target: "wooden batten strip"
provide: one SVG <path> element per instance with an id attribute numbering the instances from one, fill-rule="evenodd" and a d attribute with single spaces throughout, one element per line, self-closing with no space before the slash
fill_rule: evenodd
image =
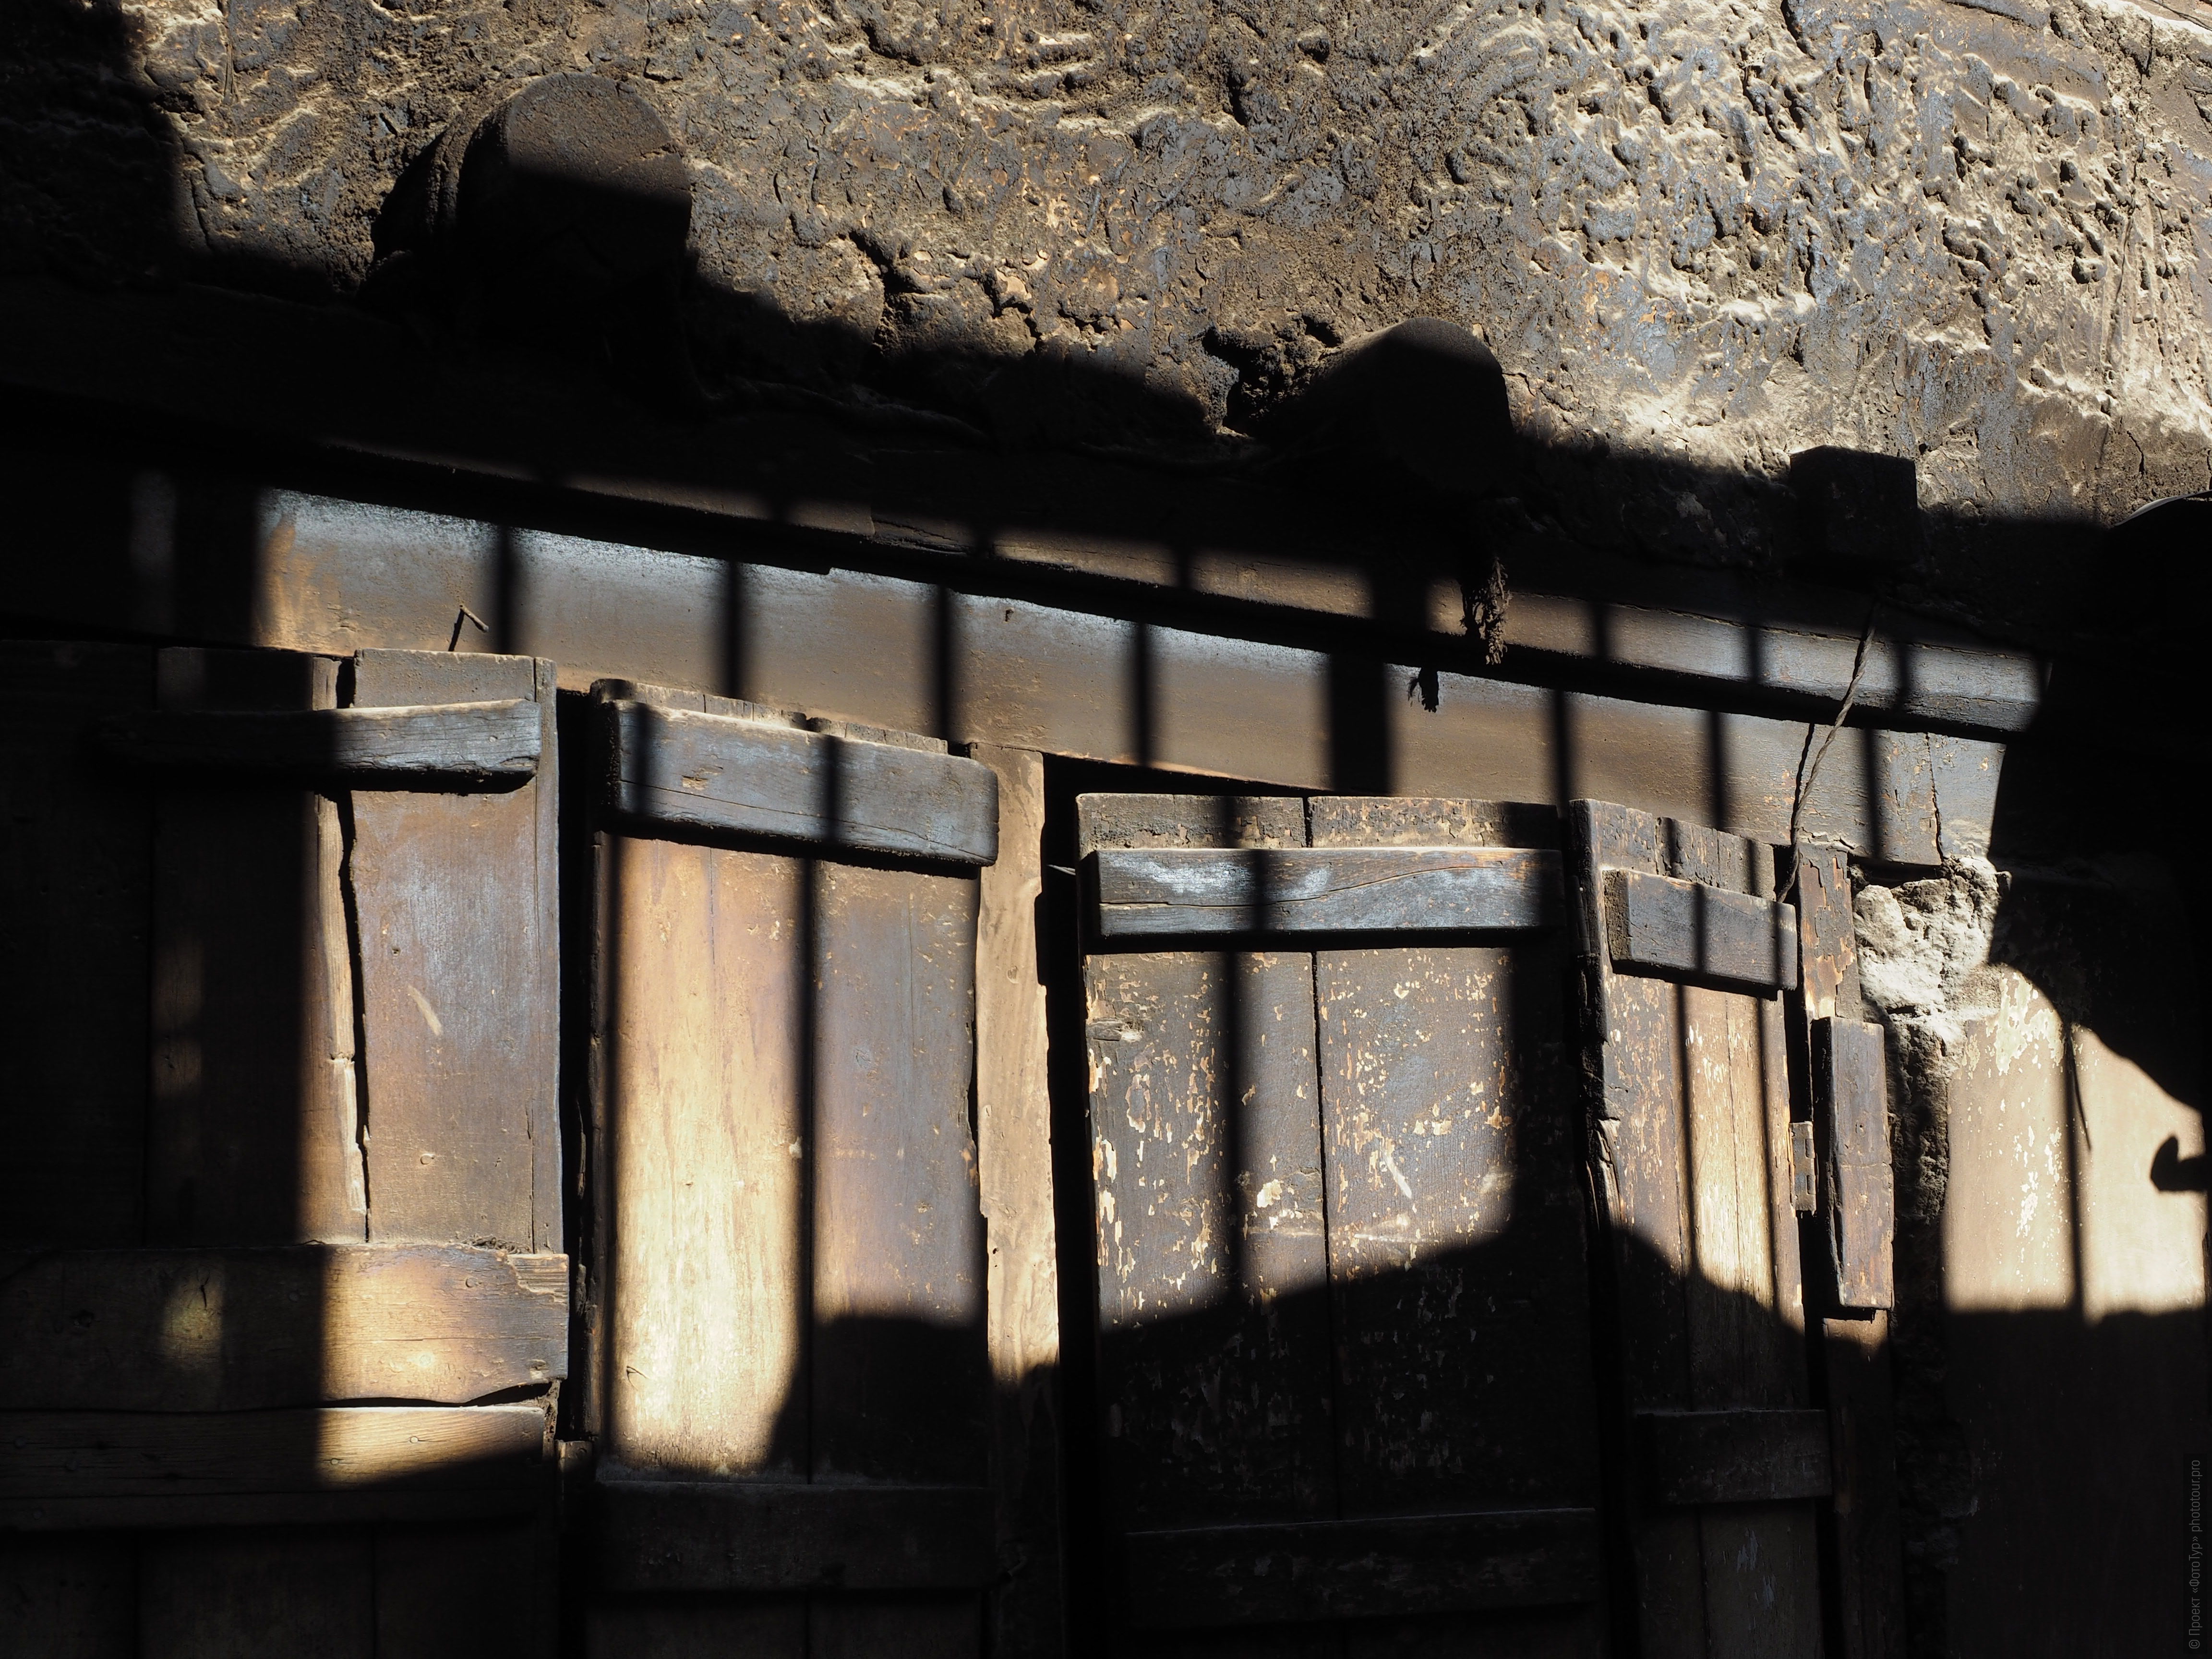
<path id="1" fill-rule="evenodd" d="M 544 1481 L 546 1414 L 536 1404 L 466 1407 L 364 1407 L 202 1414 L 86 1413 L 0 1413 L 0 1529 L 263 1522 L 289 1517 L 332 1520 L 526 1511 L 539 1498 Z"/>
<path id="2" fill-rule="evenodd" d="M 998 1570 L 993 1543 L 993 1494 L 984 1487 L 666 1481 L 603 1479 L 596 1492 L 598 1567 L 602 1585 L 614 1592 L 970 1589 L 991 1583 Z"/>
<path id="3" fill-rule="evenodd" d="M 0 1258 L 0 1410 L 161 1412 L 250 1411 L 350 1400 L 399 1400 L 456 1404 L 563 1377 L 567 1374 L 568 1258 L 464 1247 L 359 1245 L 15 1253 Z"/>
<path id="4" fill-rule="evenodd" d="M 1650 1494 L 1656 1503 L 1669 1506 L 1774 1502 L 1827 1496 L 1833 1488 L 1827 1413 L 1818 1410 L 1744 1409 L 1638 1413 L 1637 1425 Z"/>
<path id="5" fill-rule="evenodd" d="M 1826 1228 L 1839 1307 L 1860 1310 L 1881 1310 L 1893 1308 L 1894 1178 L 1890 1158 L 1883 1033 L 1880 1027 L 1837 1018 L 1808 1022 L 1814 1121 L 1822 1145 Z"/>
<path id="6" fill-rule="evenodd" d="M 1615 970 L 1690 977 L 1760 993 L 1795 988 L 1798 981 L 1797 917 L 1792 906 L 1702 883 L 1616 867 L 1603 871 L 1605 922 L 1608 953 Z"/>
<path id="7" fill-rule="evenodd" d="M 1369 847 L 1229 849 L 1178 848 L 1100 850 L 1093 854 L 1100 936 L 1108 938 L 1224 933 L 1408 933 L 1522 931 L 1553 927 L 1564 918 L 1560 862 L 1553 851 L 1511 848 Z"/>
<path id="8" fill-rule="evenodd" d="M 283 710 L 160 710 L 112 719 L 99 727 L 99 739 L 112 753 L 150 767 L 290 777 L 413 778 L 495 782 L 524 781 L 536 775 L 543 747 L 543 713 L 534 701 L 509 699 L 435 705 Z"/>
<path id="9" fill-rule="evenodd" d="M 997 779 L 986 765 L 947 753 L 618 697 L 607 700 L 610 806 L 634 818 L 851 849 L 978 866 L 994 863 L 997 854 Z"/>
<path id="10" fill-rule="evenodd" d="M 1132 1533 L 1123 1538 L 1130 1622 L 1144 1628 L 1183 1628 L 1578 1603 L 1595 1600 L 1602 1594 L 1598 1518 L 1594 1509 L 1547 1510 L 1184 1528 Z"/>

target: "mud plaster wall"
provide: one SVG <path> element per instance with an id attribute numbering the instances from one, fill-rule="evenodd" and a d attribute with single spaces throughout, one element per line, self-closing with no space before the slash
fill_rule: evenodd
<path id="1" fill-rule="evenodd" d="M 1939 876 L 1890 885 L 1862 878 L 1856 901 L 1864 997 L 1889 1033 L 1899 1285 L 1893 1332 L 1909 1633 L 1916 1656 L 2150 1652 L 2177 1644 L 2170 1543 L 2183 1524 L 2179 1457 L 2212 1441 L 2212 1378 L 2206 1355 L 2204 1137 L 2195 1058 L 2181 1043 L 2142 1040 L 2161 1023 L 2187 1033 L 2194 989 L 2172 882 L 2151 860 L 2118 858 L 2052 869 L 1998 870 L 1983 860 L 1954 860 Z"/>
<path id="2" fill-rule="evenodd" d="M 1879 0 L 1496 0 L 1346 5 L 1335 0 L 653 0 L 276 3 L 266 0 L 32 0 L 13 66 L 0 71 L 0 264 L 113 281 L 169 269 L 315 294 L 351 291 L 375 260 L 374 218 L 398 175 L 450 121 L 540 74 L 579 70 L 629 79 L 681 136 L 694 184 L 704 352 L 754 374 L 882 380 L 908 398 L 990 417 L 997 365 L 1074 358 L 1126 373 L 1152 437 L 1179 419 L 1194 442 L 1276 393 L 1340 341 L 1415 313 L 1451 317 L 1481 331 L 1509 370 L 1516 419 L 1556 471 L 1631 455 L 1675 458 L 1750 481 L 1778 477 L 1793 449 L 1833 442 L 1918 459 L 1923 507 L 1944 516 L 2116 517 L 2148 499 L 2212 484 L 2212 33 L 2118 4 Z M 1775 528 L 1749 494 L 1662 487 L 1631 503 L 1615 489 L 1583 507 L 1577 534 L 1699 561 L 1754 562 Z M 1111 428 L 1113 411 L 1000 408 L 1004 424 Z"/>

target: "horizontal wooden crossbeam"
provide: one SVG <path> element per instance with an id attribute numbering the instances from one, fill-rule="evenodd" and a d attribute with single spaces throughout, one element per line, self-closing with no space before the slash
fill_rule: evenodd
<path id="1" fill-rule="evenodd" d="M 1631 870 L 1608 869 L 1602 872 L 1607 945 L 1614 969 L 1697 979 L 1762 993 L 1796 988 L 1798 978 L 1797 916 L 1792 906 L 1704 884 Z"/>
<path id="2" fill-rule="evenodd" d="M 243 1411 L 353 1400 L 408 1401 L 458 1404 L 567 1375 L 568 1257 L 440 1245 L 347 1245 L 185 1249 L 79 1250 L 0 1253 L 0 1410 Z"/>
<path id="3" fill-rule="evenodd" d="M 1194 848 L 1101 849 L 1093 854 L 1099 936 L 1108 939 L 1198 934 L 1516 931 L 1555 927 L 1563 915 L 1560 866 L 1556 852 L 1514 848 L 1382 847 L 1337 848 L 1229 849 Z"/>
<path id="4" fill-rule="evenodd" d="M 1183 1628 L 1572 1603 L 1596 1600 L 1601 1592 L 1598 1518 L 1594 1509 L 1567 1508 L 1132 1532 L 1122 1539 L 1132 1623 L 1143 1627 Z"/>
<path id="5" fill-rule="evenodd" d="M 1673 1506 L 1782 1501 L 1827 1496 L 1833 1490 L 1827 1414 L 1817 1410 L 1743 1409 L 1638 1413 L 1636 1422 L 1650 1496 L 1658 1504 Z"/>
<path id="6" fill-rule="evenodd" d="M 458 1407 L 371 1407 L 222 1413 L 0 1413 L 0 1529 L 49 1529 L 365 1521 L 526 1512 L 543 1499 L 547 1484 L 546 1413 L 536 1404 Z"/>
<path id="7" fill-rule="evenodd" d="M 521 781 L 536 775 L 543 747 L 544 712 L 536 702 L 514 699 L 433 705 L 289 710 L 157 710 L 112 719 L 100 727 L 99 739 L 110 752 L 149 767 L 288 777 L 323 775 Z"/>
<path id="8" fill-rule="evenodd" d="M 826 848 L 977 865 L 992 864 L 998 854 L 996 776 L 980 763 L 945 752 L 865 740 L 773 722 L 671 708 L 617 697 L 605 703 L 610 767 L 608 800 L 613 810 L 635 818 L 811 843 Z"/>
<path id="9" fill-rule="evenodd" d="M 602 1477 L 596 1493 L 597 1554 L 601 1583 L 612 1591 L 786 1591 L 808 1589 L 903 1589 L 975 1588 L 994 1577 L 992 1492 L 982 1487 L 684 1481 Z"/>

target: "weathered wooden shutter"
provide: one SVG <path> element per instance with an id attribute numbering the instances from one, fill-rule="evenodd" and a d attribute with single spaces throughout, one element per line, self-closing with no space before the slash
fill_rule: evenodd
<path id="1" fill-rule="evenodd" d="M 1216 1650 L 1234 1626 L 1293 1626 L 1255 1635 L 1269 1654 L 1364 1652 L 1419 1638 L 1455 1652 L 1597 1654 L 1605 1645 L 1580 1121 L 1568 1022 L 1570 967 L 1556 813 L 1461 801 L 1084 796 L 1079 814 L 1092 905 L 1085 950 L 1097 1300 L 1098 1421 L 1107 1528 L 1118 1581 L 1122 1652 Z"/>
<path id="2" fill-rule="evenodd" d="M 550 1391 L 566 1371 L 568 1297 L 559 1226 L 552 666 L 526 659 L 368 651 L 346 662 L 275 651 L 162 650 L 38 642 L 0 646 L 9 996 L 0 1017 L 0 1220 L 9 1250 L 0 1301 L 0 1527 L 70 1536 L 0 1555 L 33 1651 L 416 1654 L 543 1650 L 550 1642 Z"/>
<path id="3" fill-rule="evenodd" d="M 1595 1110 L 1592 1158 L 1611 1256 L 1621 1390 L 1632 1458 L 1620 1492 L 1629 1525 L 1642 1650 L 1649 1656 L 1814 1656 L 1824 1648 L 1817 1503 L 1838 1492 L 1830 1415 L 1813 1407 L 1799 1214 L 1847 1194 L 1832 1239 L 1845 1307 L 1887 1304 L 1887 1155 L 1879 1032 L 1838 1016 L 1855 1008 L 1847 882 L 1833 853 L 1808 853 L 1782 866 L 1789 898 L 1778 896 L 1776 849 L 1725 833 L 1585 800 L 1569 812 L 1577 941 L 1589 1000 L 1586 1057 Z M 1866 1543 L 1845 1526 L 1844 1599 L 1865 1601 Z M 1826 1142 L 1792 1103 L 1793 1060 L 1820 1107 Z M 1868 1441 L 1850 1455 L 1870 1481 L 1888 1449 Z M 1866 1379 L 1832 1364 L 1830 1383 L 1865 1399 Z M 1851 1653 L 1886 1651 L 1846 1638 Z"/>
<path id="4" fill-rule="evenodd" d="M 929 738 L 793 718 L 712 696 L 606 682 L 596 690 L 600 741 L 590 1174 L 596 1269 L 588 1308 L 596 1347 L 586 1424 L 598 1445 L 595 1645 L 605 1654 L 667 1650 L 655 1643 L 741 1644 L 761 1655 L 976 1653 L 982 1588 L 994 1571 L 987 1467 L 982 1238 L 971 1117 L 977 870 L 996 856 L 996 784 L 992 772 Z"/>

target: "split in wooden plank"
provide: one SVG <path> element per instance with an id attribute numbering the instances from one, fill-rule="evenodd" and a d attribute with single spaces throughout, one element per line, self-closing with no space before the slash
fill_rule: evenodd
<path id="1" fill-rule="evenodd" d="M 956 1589 L 984 1585 L 996 1575 L 991 1492 L 986 1487 L 898 1486 L 878 1483 L 776 1484 L 739 1481 L 673 1482 L 602 1480 L 595 1492 L 598 1569 L 603 1586 L 617 1593 L 656 1591 Z"/>
<path id="2" fill-rule="evenodd" d="M 1182 934 L 1286 933 L 1516 931 L 1555 927 L 1562 919 L 1559 858 L 1551 851 L 1514 848 L 1394 847 L 1263 849 L 1104 849 L 1093 854 L 1102 938 Z"/>
<path id="3" fill-rule="evenodd" d="M 384 787 L 402 780 L 421 779 L 447 787 L 464 782 L 513 784 L 536 775 L 544 744 L 539 712 L 534 702 L 501 699 L 416 707 L 355 708 L 284 711 L 167 710 L 112 718 L 97 728 L 102 745 L 121 758 L 151 767 L 288 778 L 373 779 Z"/>
<path id="4" fill-rule="evenodd" d="M 568 1258 L 460 1247 L 306 1246 L 268 1249 L 109 1250 L 0 1255 L 0 1410 L 229 1412 L 370 1398 L 460 1404 L 507 1389 L 545 1383 L 567 1374 Z"/>
<path id="5" fill-rule="evenodd" d="M 1894 1189 L 1888 1133 L 1886 1061 L 1881 1027 L 1838 1018 L 1811 1021 L 1810 1040 L 1815 1123 L 1823 1127 L 1827 1230 L 1838 1306 L 1863 1310 L 1887 1310 L 1894 1306 Z"/>
<path id="6" fill-rule="evenodd" d="M 1146 1531 L 1123 1537 L 1131 1623 L 1144 1628 L 1181 1628 L 1559 1604 L 1595 1600 L 1601 1593 L 1598 1519 L 1594 1509 L 1553 1509 Z"/>
<path id="7" fill-rule="evenodd" d="M 1771 1502 L 1826 1496 L 1833 1487 L 1827 1414 L 1818 1410 L 1741 1409 L 1638 1413 L 1637 1424 L 1648 1488 L 1653 1502 L 1671 1506 Z"/>
<path id="8" fill-rule="evenodd" d="M 1796 915 L 1791 906 L 1700 883 L 1631 870 L 1608 869 L 1604 872 L 1607 938 L 1611 961 L 1617 969 L 1693 977 L 1759 993 L 1793 988 L 1797 982 Z"/>
<path id="9" fill-rule="evenodd" d="M 504 1492 L 528 1503 L 543 1487 L 546 1418 L 543 1408 L 534 1404 L 465 1407 L 370 1407 L 225 1413 L 0 1413 L 0 1441 L 11 1453 L 0 1472 L 0 1527 L 33 1527 L 39 1510 L 84 1514 L 103 1501 L 112 1512 L 130 1511 L 131 1500 L 194 1500 L 282 1495 L 369 1494 L 389 1492 Z M 142 1506 L 149 1515 L 163 1512 L 158 1503 Z M 105 1524 L 162 1524 L 111 1520 Z"/>
<path id="10" fill-rule="evenodd" d="M 605 700 L 609 766 L 608 803 L 617 812 L 641 819 L 820 844 L 830 848 L 975 865 L 992 863 L 997 850 L 996 779 L 989 769 L 963 757 L 769 722 L 675 708 L 633 699 Z"/>

